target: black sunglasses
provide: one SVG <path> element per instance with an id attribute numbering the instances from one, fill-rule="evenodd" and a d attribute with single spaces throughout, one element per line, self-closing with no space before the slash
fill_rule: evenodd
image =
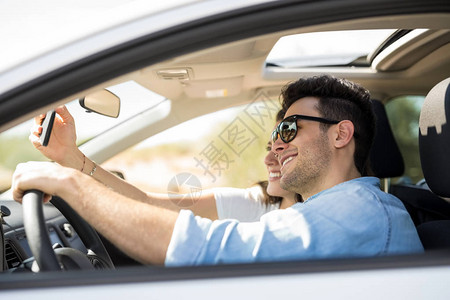
<path id="1" fill-rule="evenodd" d="M 317 117 L 302 115 L 292 115 L 282 120 L 272 133 L 272 142 L 275 143 L 278 138 L 279 134 L 281 139 L 284 143 L 288 143 L 294 139 L 297 133 L 298 129 L 297 124 L 297 120 L 305 120 L 314 121 L 327 124 L 337 124 L 341 121 L 338 121 Z"/>

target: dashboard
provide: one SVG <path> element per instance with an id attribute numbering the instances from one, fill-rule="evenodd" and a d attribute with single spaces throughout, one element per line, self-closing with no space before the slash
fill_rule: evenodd
<path id="1" fill-rule="evenodd" d="M 0 200 L 0 205 L 11 213 L 7 216 L 3 216 L 3 227 L 5 244 L 4 246 L 7 268 L 12 272 L 19 270 L 28 269 L 27 264 L 23 263 L 33 256 L 30 249 L 24 227 L 22 205 L 12 200 Z M 51 203 L 43 204 L 44 216 L 50 239 L 54 248 L 63 247 L 68 247 L 77 249 L 86 254 L 87 250 L 76 231 L 62 214 Z"/>

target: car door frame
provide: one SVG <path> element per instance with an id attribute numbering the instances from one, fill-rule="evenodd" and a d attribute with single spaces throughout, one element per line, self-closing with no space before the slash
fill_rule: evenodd
<path id="1" fill-rule="evenodd" d="M 115 77 L 176 56 L 221 44 L 272 32 L 327 22 L 349 20 L 355 18 L 430 12 L 450 12 L 450 3 L 446 1 L 414 1 L 368 0 L 363 5 L 357 0 L 338 1 L 277 1 L 246 7 L 193 21 L 146 35 L 77 61 L 67 66 L 53 70 L 13 89 L 0 96 L 0 125 L 13 124 L 15 119 L 30 115 L 36 110 L 75 93 Z M 63 291 L 58 288 L 87 289 L 93 295 L 102 296 L 106 294 L 94 290 L 103 287 L 111 287 L 112 297 L 119 295 L 115 288 L 125 288 L 127 284 L 138 284 L 128 291 L 130 295 L 135 295 L 147 287 L 150 293 L 155 293 L 165 284 L 169 295 L 171 289 L 181 292 L 188 290 L 190 284 L 198 293 L 211 283 L 222 288 L 213 291 L 219 299 L 233 295 L 239 298 L 245 295 L 253 297 L 264 297 L 273 293 L 269 289 L 274 289 L 270 282 L 277 282 L 280 296 L 309 291 L 317 296 L 342 292 L 350 298 L 353 293 L 362 293 L 364 287 L 369 289 L 369 298 L 379 294 L 373 287 L 380 287 L 376 284 L 384 276 L 390 274 L 401 281 L 399 288 L 408 285 L 413 293 L 420 287 L 420 279 L 429 276 L 436 286 L 450 276 L 450 250 L 429 252 L 423 255 L 408 255 L 370 258 L 266 263 L 174 268 L 151 267 L 145 268 L 132 268 L 115 271 L 50 273 L 34 274 L 12 274 L 8 276 L 0 276 L 0 289 L 18 295 L 40 292 L 50 294 Z M 330 280 L 341 282 L 338 278 L 353 280 L 351 285 L 339 291 L 338 286 L 330 284 Z M 249 293 L 241 291 L 247 281 L 249 290 L 258 287 L 258 281 L 266 283 Z M 449 295 L 444 289 L 438 291 L 438 296 Z M 317 279 L 317 283 L 308 287 L 311 278 Z M 391 292 L 402 292 L 390 285 Z M 285 279 L 285 283 L 278 282 L 280 278 Z M 199 299 L 205 294 L 196 294 Z"/>

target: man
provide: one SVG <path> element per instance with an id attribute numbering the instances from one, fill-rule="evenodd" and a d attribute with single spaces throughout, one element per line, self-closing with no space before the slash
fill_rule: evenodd
<path id="1" fill-rule="evenodd" d="M 273 150 L 282 165 L 281 172 L 281 183 L 285 188 L 302 195 L 306 202 L 293 204 L 289 209 L 272 211 L 262 216 L 259 222 L 246 223 L 235 220 L 224 220 L 214 221 L 196 216 L 189 210 L 175 212 L 153 205 L 151 201 L 138 201 L 136 197 L 128 197 L 117 189 L 113 190 L 91 177 L 96 167 L 89 162 L 87 175 L 83 173 L 85 161 L 81 170 L 48 163 L 31 163 L 19 165 L 14 176 L 13 191 L 15 199 L 20 202 L 24 191 L 30 189 L 39 189 L 50 195 L 60 196 L 101 233 L 132 257 L 145 263 L 163 263 L 170 266 L 339 257 L 373 256 L 397 253 L 421 252 L 423 249 L 414 226 L 406 210 L 398 199 L 380 191 L 378 178 L 362 177 L 367 171 L 367 158 L 374 132 L 374 118 L 370 106 L 368 92 L 352 83 L 326 76 L 294 82 L 283 91 L 285 117 L 273 133 Z M 142 194 L 141 198 L 150 197 Z"/>
<path id="2" fill-rule="evenodd" d="M 375 132 L 375 117 L 370 100 L 370 95 L 368 91 L 353 83 L 328 76 L 322 76 L 306 79 L 302 79 L 288 86 L 282 91 L 283 105 L 286 118 L 273 134 L 273 150 L 282 164 L 284 170 L 281 184 L 287 189 L 294 191 L 308 189 L 302 195 L 307 198 L 321 191 L 332 187 L 340 183 L 363 176 L 367 176 L 370 171 L 369 160 L 369 154 Z M 288 141 L 283 135 L 278 139 L 279 131 L 288 133 Z M 288 172 L 291 168 L 296 168 L 292 172 Z"/>

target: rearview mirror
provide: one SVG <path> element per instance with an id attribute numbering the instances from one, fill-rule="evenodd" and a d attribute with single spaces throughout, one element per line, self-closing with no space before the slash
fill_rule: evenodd
<path id="1" fill-rule="evenodd" d="M 79 100 L 81 106 L 86 109 L 90 112 L 94 112 L 103 115 L 115 118 L 119 117 L 120 107 L 120 98 L 113 93 L 107 90 L 100 90 L 100 91 L 90 94 Z"/>

